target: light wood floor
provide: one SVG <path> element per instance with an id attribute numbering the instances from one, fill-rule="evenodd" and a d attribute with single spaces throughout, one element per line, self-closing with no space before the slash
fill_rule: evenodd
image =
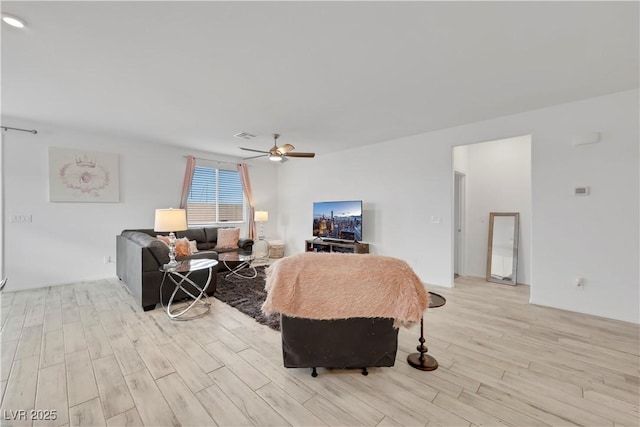
<path id="1" fill-rule="evenodd" d="M 160 308 L 146 314 L 137 307 L 117 279 L 5 294 L 1 295 L 1 380 L 3 425 L 25 425 L 33 422 L 13 419 L 23 409 L 28 417 L 56 410 L 56 421 L 34 421 L 33 425 L 350 425 L 386 426 L 397 425 L 520 425 L 639 426 L 639 331 L 636 325 L 527 304 L 529 287 L 513 287 L 459 278 L 455 289 L 432 289 L 446 296 L 448 304 L 425 314 L 428 351 L 440 361 L 440 368 L 430 373 L 409 368 L 405 357 L 416 348 L 419 329 L 401 330 L 395 367 L 371 369 L 367 378 L 356 371 L 328 371 L 320 368 L 318 378 L 312 378 L 308 369 L 283 369 L 279 334 L 213 298 L 212 314 L 191 322 L 171 322 Z"/>

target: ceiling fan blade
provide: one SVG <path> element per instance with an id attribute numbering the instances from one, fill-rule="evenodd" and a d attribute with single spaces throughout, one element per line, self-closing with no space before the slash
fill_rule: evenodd
<path id="1" fill-rule="evenodd" d="M 278 147 L 276 151 L 280 154 L 284 154 L 295 149 L 296 148 L 292 145 L 290 144 L 285 144 L 279 147 Z"/>
<path id="2" fill-rule="evenodd" d="M 267 156 L 264 154 L 259 155 L 245 158 L 242 158 L 242 160 L 248 160 L 258 158 L 259 158 Z"/>
<path id="3" fill-rule="evenodd" d="M 241 149 L 246 151 L 259 152 L 257 153 L 269 154 L 269 152 L 267 151 L 258 150 L 249 148 L 239 147 Z"/>
<path id="4" fill-rule="evenodd" d="M 290 152 L 288 153 L 284 153 L 283 155 L 287 157 L 310 158 L 311 158 L 315 157 L 315 153 L 292 152 Z"/>

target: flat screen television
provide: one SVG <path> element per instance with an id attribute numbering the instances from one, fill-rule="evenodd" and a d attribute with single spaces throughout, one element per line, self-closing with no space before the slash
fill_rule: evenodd
<path id="1" fill-rule="evenodd" d="M 362 200 L 356 201 L 339 201 L 317 202 L 313 202 L 313 236 L 324 239 L 348 241 L 362 241 Z"/>

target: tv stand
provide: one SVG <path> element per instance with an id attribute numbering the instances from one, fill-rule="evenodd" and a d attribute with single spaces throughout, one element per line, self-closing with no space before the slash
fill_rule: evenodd
<path id="1" fill-rule="evenodd" d="M 305 252 L 325 252 L 348 253 L 365 254 L 369 253 L 369 243 L 334 241 L 327 239 L 315 239 L 307 239 L 305 242 Z"/>

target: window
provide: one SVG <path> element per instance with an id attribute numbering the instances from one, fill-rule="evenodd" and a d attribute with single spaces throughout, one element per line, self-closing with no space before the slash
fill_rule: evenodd
<path id="1" fill-rule="evenodd" d="M 187 201 L 187 220 L 189 225 L 203 225 L 224 222 L 245 222 L 245 201 L 239 174 L 237 171 L 233 171 L 203 166 L 195 166 L 191 187 Z"/>

